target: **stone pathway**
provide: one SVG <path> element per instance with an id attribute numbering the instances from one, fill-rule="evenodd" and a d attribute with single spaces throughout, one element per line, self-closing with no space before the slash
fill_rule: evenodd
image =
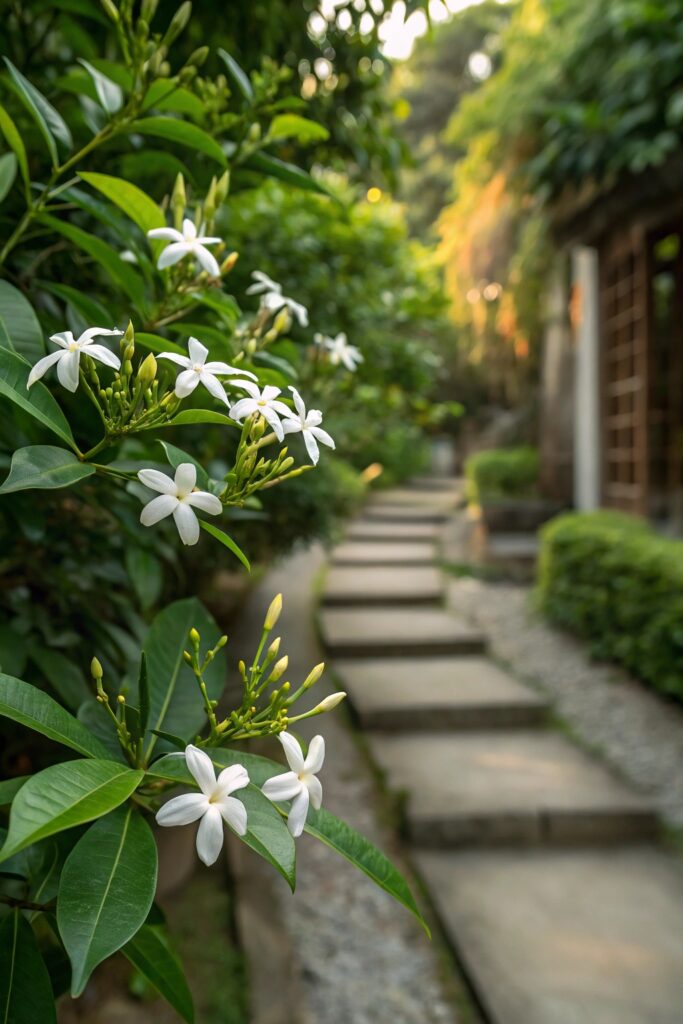
<path id="1" fill-rule="evenodd" d="M 449 938 L 489 1024 L 681 1024 L 683 1020 L 683 872 L 680 862 L 656 843 L 657 820 L 655 806 L 546 722 L 547 701 L 485 658 L 486 637 L 459 605 L 460 618 L 443 607 L 445 586 L 436 594 L 432 583 L 437 544 L 423 532 L 444 522 L 458 504 L 457 488 L 426 483 L 420 488 L 403 487 L 377 495 L 349 531 L 350 539 L 333 552 L 320 618 L 322 637 L 366 735 L 370 752 L 392 790 L 403 796 L 405 824 L 418 867 Z M 411 574 L 415 574 L 415 602 L 408 603 Z"/>

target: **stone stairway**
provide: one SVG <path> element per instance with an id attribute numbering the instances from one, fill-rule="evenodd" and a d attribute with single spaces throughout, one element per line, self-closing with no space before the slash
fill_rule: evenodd
<path id="1" fill-rule="evenodd" d="M 486 658 L 486 637 L 442 607 L 444 590 L 435 565 L 440 527 L 453 515 L 459 496 L 457 487 L 438 479 L 378 494 L 349 529 L 348 539 L 333 552 L 320 615 L 323 640 L 388 787 L 404 797 L 405 824 L 416 862 L 447 935 L 489 1024 L 683 1024 L 683 874 L 680 864 L 654 842 L 658 819 L 649 803 L 548 724 L 546 701 Z"/>

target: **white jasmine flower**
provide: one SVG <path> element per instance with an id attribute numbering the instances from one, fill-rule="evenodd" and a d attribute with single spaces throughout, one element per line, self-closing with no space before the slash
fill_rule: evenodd
<path id="1" fill-rule="evenodd" d="M 156 820 L 159 825 L 168 827 L 186 825 L 201 819 L 196 838 L 196 847 L 199 858 L 208 866 L 214 864 L 222 848 L 224 839 L 223 820 L 239 835 L 244 836 L 247 830 L 247 813 L 244 805 L 229 794 L 247 786 L 250 780 L 247 770 L 241 765 L 232 765 L 222 770 L 217 778 L 210 758 L 205 752 L 192 745 L 187 745 L 185 752 L 186 765 L 202 792 L 176 796 L 163 805 L 157 813 Z"/>
<path id="2" fill-rule="evenodd" d="M 256 384 L 246 381 L 239 380 L 230 382 L 235 386 L 243 387 L 251 397 L 238 400 L 233 406 L 230 411 L 231 418 L 238 422 L 255 413 L 264 417 L 280 441 L 284 440 L 284 428 L 278 416 L 291 417 L 291 410 L 281 401 L 277 400 L 277 396 L 281 394 L 281 390 L 271 385 L 265 386 L 261 392 Z"/>
<path id="3" fill-rule="evenodd" d="M 172 514 L 182 542 L 186 545 L 194 545 L 199 541 L 200 527 L 193 506 L 212 515 L 218 515 L 222 510 L 222 505 L 218 497 L 208 492 L 195 489 L 196 479 L 196 466 L 191 463 L 182 463 L 177 467 L 174 480 L 161 471 L 150 469 L 139 470 L 137 477 L 146 486 L 161 493 L 143 507 L 140 517 L 142 525 L 149 527 Z"/>
<path id="4" fill-rule="evenodd" d="M 169 359 L 185 369 L 177 375 L 175 386 L 175 394 L 180 398 L 188 397 L 200 383 L 209 391 L 211 395 L 229 405 L 229 401 L 222 384 L 217 378 L 217 374 L 228 375 L 243 373 L 256 380 L 255 376 L 250 372 L 233 367 L 226 363 L 218 361 L 205 362 L 209 353 L 207 348 L 194 337 L 190 337 L 188 344 L 189 358 L 175 353 L 160 353 L 157 358 Z"/>
<path id="5" fill-rule="evenodd" d="M 322 801 L 322 787 L 317 775 L 323 766 L 325 747 L 323 736 L 317 735 L 312 739 L 305 759 L 300 745 L 296 739 L 287 732 L 282 732 L 277 736 L 283 746 L 291 771 L 268 779 L 263 785 L 262 792 L 272 801 L 279 802 L 292 800 L 291 808 L 288 816 L 288 825 L 290 832 L 295 838 L 301 835 L 305 824 L 310 802 L 316 810 L 320 808 Z"/>
<path id="6" fill-rule="evenodd" d="M 59 345 L 60 349 L 38 360 L 30 372 L 27 383 L 27 389 L 43 376 L 50 366 L 57 363 L 57 375 L 60 383 L 71 392 L 77 391 L 79 380 L 80 356 L 84 353 L 110 367 L 117 369 L 121 366 L 119 357 L 102 345 L 93 344 L 92 339 L 98 336 L 119 336 L 124 333 L 119 330 L 93 327 L 86 330 L 75 340 L 72 331 L 64 331 L 51 336 L 49 340 Z"/>
<path id="7" fill-rule="evenodd" d="M 190 219 L 185 218 L 182 223 L 182 232 L 170 227 L 153 229 L 147 232 L 148 238 L 166 240 L 171 243 L 164 248 L 157 261 L 157 269 L 164 269 L 177 263 L 186 256 L 190 255 L 194 257 L 203 269 L 213 277 L 220 277 L 220 271 L 219 266 L 215 258 L 205 246 L 217 244 L 223 240 L 217 237 L 198 236 L 196 226 Z"/>
<path id="8" fill-rule="evenodd" d="M 314 336 L 314 342 L 326 350 L 330 363 L 335 366 L 342 364 L 349 372 L 354 372 L 363 360 L 363 355 L 357 347 L 348 344 L 345 332 L 341 332 L 334 338 L 319 333 Z"/>
<path id="9" fill-rule="evenodd" d="M 282 286 L 260 271 L 253 271 L 251 275 L 255 282 L 246 289 L 246 294 L 259 294 L 262 307 L 274 312 L 284 307 L 289 309 L 303 327 L 308 326 L 308 312 L 305 306 L 282 294 Z"/>
<path id="10" fill-rule="evenodd" d="M 314 466 L 319 462 L 319 452 L 318 441 L 334 449 L 335 443 L 331 436 L 321 428 L 322 414 L 319 410 L 312 409 L 307 412 L 303 401 L 299 393 L 294 387 L 290 386 L 296 410 L 297 415 L 293 416 L 291 410 L 288 417 L 282 421 L 282 426 L 285 434 L 297 432 L 302 433 L 306 449 Z"/>

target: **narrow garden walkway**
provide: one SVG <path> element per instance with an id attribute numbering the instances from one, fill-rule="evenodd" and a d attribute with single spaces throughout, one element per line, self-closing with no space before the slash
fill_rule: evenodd
<path id="1" fill-rule="evenodd" d="M 658 820 L 656 806 L 545 721 L 549 707 L 544 698 L 486 658 L 487 637 L 467 613 L 467 602 L 459 601 L 459 615 L 444 607 L 445 585 L 433 574 L 439 525 L 452 516 L 458 498 L 457 489 L 423 480 L 419 488 L 403 487 L 374 498 L 332 557 L 321 613 L 323 639 L 367 737 L 370 751 L 392 790 L 405 795 L 405 823 L 417 864 L 445 929 L 489 1022 L 496 1024 L 678 1024 L 683 1020 L 683 869 L 657 842 Z"/>

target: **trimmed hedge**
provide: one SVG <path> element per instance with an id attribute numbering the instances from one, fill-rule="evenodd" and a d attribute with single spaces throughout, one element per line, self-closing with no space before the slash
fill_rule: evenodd
<path id="1" fill-rule="evenodd" d="M 492 449 L 480 452 L 469 457 L 465 463 L 465 473 L 467 484 L 467 495 L 470 503 L 477 504 L 504 499 L 533 497 L 537 494 L 539 471 L 539 457 L 536 448 L 527 446 L 507 449 Z"/>
<path id="2" fill-rule="evenodd" d="M 587 638 L 596 657 L 618 661 L 643 681 L 660 691 L 683 702 L 683 542 L 660 537 L 644 522 L 627 515 L 606 511 L 563 514 L 542 527 L 537 592 L 540 607 L 550 620 Z"/>

